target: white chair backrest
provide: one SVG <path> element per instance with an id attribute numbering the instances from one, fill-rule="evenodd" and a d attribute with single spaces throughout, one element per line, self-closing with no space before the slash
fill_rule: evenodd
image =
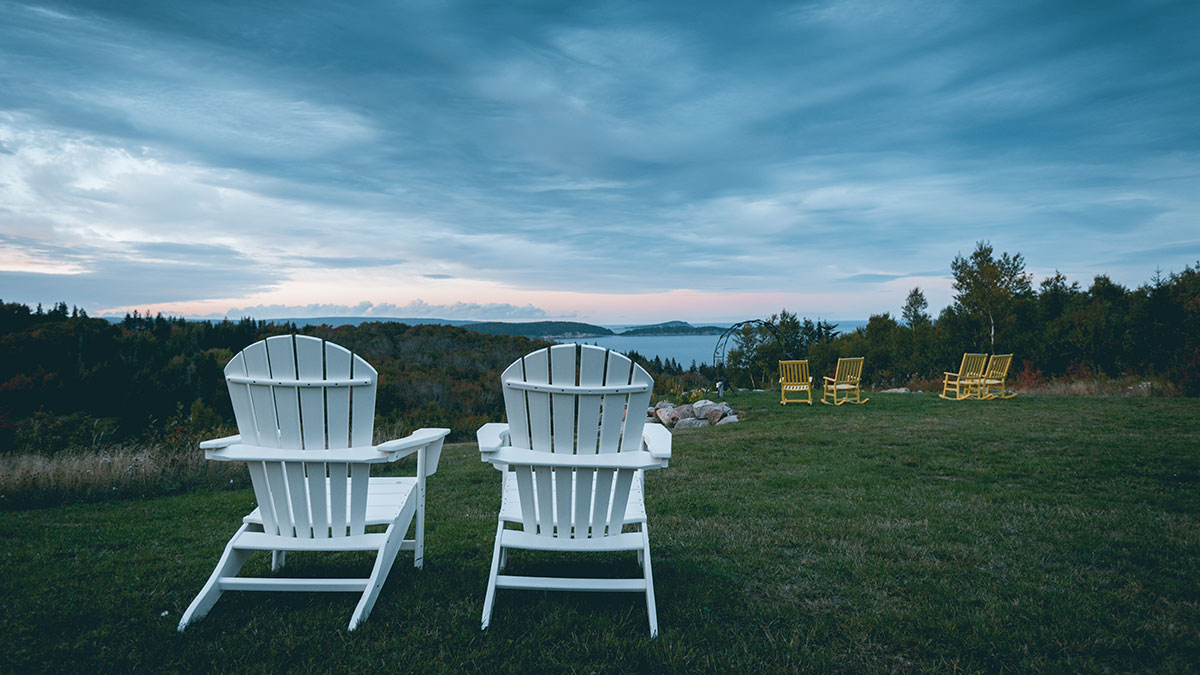
<path id="1" fill-rule="evenodd" d="M 275 336 L 252 344 L 234 357 L 224 370 L 242 443 L 267 448 L 298 450 L 328 450 L 372 445 L 377 373 L 365 360 L 336 344 L 312 336 Z M 277 461 L 247 462 L 266 533 L 301 538 L 320 538 L 364 534 L 369 465 L 364 463 Z"/>
<path id="2" fill-rule="evenodd" d="M 654 382 L 647 372 L 624 355 L 596 346 L 566 344 L 538 350 L 514 362 L 502 373 L 503 391 L 512 446 L 563 457 L 561 466 L 510 465 L 518 480 L 525 531 L 546 536 L 569 538 L 601 537 L 620 533 L 630 489 L 636 469 L 580 469 L 571 464 L 570 456 L 641 451 L 642 432 Z"/>

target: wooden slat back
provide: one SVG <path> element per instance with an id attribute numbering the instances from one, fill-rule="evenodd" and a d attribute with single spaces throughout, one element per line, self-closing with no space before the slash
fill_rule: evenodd
<path id="1" fill-rule="evenodd" d="M 835 383 L 857 384 L 860 380 L 863 365 L 864 357 L 838 358 L 835 376 Z"/>
<path id="2" fill-rule="evenodd" d="M 578 407 L 578 427 L 577 454 L 595 454 L 598 448 L 602 395 L 586 394 L 579 396 Z M 607 355 L 607 350 L 599 347 L 586 345 L 581 348 L 580 358 L 579 379 L 579 386 L 600 386 L 604 384 Z"/>
<path id="3" fill-rule="evenodd" d="M 808 360 L 792 360 L 790 361 L 779 361 L 780 377 L 780 384 L 785 385 L 806 384 L 810 384 L 809 365 Z"/>
<path id="4" fill-rule="evenodd" d="M 551 395 L 552 438 L 551 451 L 558 453 L 575 454 L 575 428 L 577 396 L 567 393 L 556 393 Z M 555 345 L 550 350 L 550 384 L 573 386 L 577 384 L 576 345 L 572 344 Z"/>
<path id="5" fill-rule="evenodd" d="M 960 367 L 959 376 L 959 380 L 971 380 L 980 378 L 983 374 L 988 360 L 987 354 L 973 353 L 965 353 Z"/>
<path id="6" fill-rule="evenodd" d="M 642 430 L 654 383 L 647 372 L 623 355 L 597 346 L 566 344 L 536 351 L 511 364 L 502 374 L 504 397 L 512 445 L 559 455 L 590 454 L 641 450 Z M 560 467 L 511 466 L 516 476 L 525 530 L 548 536 L 565 537 L 603 536 L 620 532 L 634 470 L 579 469 L 568 464 Z M 554 387 L 607 387 L 637 385 L 631 390 L 619 393 L 562 391 Z M 548 392 L 515 387 L 509 383 L 547 385 Z"/>
<path id="7" fill-rule="evenodd" d="M 372 442 L 377 373 L 366 361 L 338 345 L 312 336 L 275 336 L 250 345 L 231 360 L 225 370 L 242 443 L 268 448 L 325 450 L 367 445 Z M 266 533 L 303 538 L 355 535 L 364 533 L 369 468 L 367 464 L 267 461 L 250 463 L 250 472 Z M 258 382 L 244 382 L 248 378 L 262 380 Z"/>
<path id="8" fill-rule="evenodd" d="M 598 453 L 618 452 L 620 448 L 620 437 L 625 410 L 625 396 L 617 395 L 604 395 L 602 399 L 600 433 Z M 621 385 L 630 383 L 631 360 L 619 353 L 609 352 L 604 385 Z"/>
<path id="9" fill-rule="evenodd" d="M 1012 354 L 1004 355 L 993 355 L 989 362 L 986 373 L 986 379 L 993 379 L 1000 380 L 1005 379 L 1012 359 Z"/>

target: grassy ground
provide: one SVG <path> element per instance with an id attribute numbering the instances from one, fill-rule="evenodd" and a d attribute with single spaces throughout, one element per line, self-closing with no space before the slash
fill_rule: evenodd
<path id="1" fill-rule="evenodd" d="M 0 671 L 326 670 L 805 671 L 1197 671 L 1200 644 L 1200 399 L 1020 397 L 1008 401 L 949 403 L 930 395 L 874 394 L 864 406 L 779 406 L 774 393 L 732 396 L 748 418 L 740 424 L 676 433 L 673 466 L 647 476 L 647 496 L 661 636 L 649 641 L 641 596 L 500 592 L 491 630 L 478 629 L 499 495 L 497 475 L 470 446 L 449 447 L 430 486 L 427 556 L 423 572 L 399 560 L 369 620 L 355 633 L 344 632 L 355 601 L 349 594 L 226 594 L 208 617 L 179 636 L 174 627 L 254 497 L 248 490 L 0 513 L 4 573 L 0 588 Z M 368 558 L 350 555 L 288 558 L 292 574 L 366 574 Z M 529 553 L 509 557 L 514 573 L 546 566 L 560 559 Z M 603 558 L 612 574 L 635 574 L 631 555 Z"/>

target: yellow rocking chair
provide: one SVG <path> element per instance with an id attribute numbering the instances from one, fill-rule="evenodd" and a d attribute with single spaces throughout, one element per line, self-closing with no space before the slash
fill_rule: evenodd
<path id="1" fill-rule="evenodd" d="M 958 373 L 945 372 L 943 391 L 939 396 L 945 400 L 959 401 L 974 397 L 978 398 L 983 375 L 988 359 L 988 354 L 972 353 L 965 353 Z M 953 393 L 953 396 L 947 395 Z"/>
<path id="2" fill-rule="evenodd" d="M 1015 392 L 1006 393 L 1006 376 L 1012 360 L 1012 354 L 992 355 L 985 372 L 981 379 L 978 394 L 980 399 L 992 399 L 996 398 L 1007 399 L 1016 396 Z"/>
<path id="3" fill-rule="evenodd" d="M 788 361 L 779 361 L 779 382 L 781 393 L 781 406 L 789 402 L 807 402 L 811 407 L 812 403 L 812 380 L 809 373 L 809 365 L 807 360 L 792 360 Z M 797 397 L 792 399 L 786 398 L 789 392 L 798 393 Z"/>
<path id="4" fill-rule="evenodd" d="M 839 358 L 837 364 L 834 378 L 824 377 L 824 392 L 821 402 L 824 404 L 841 405 L 848 402 L 858 404 L 866 403 L 869 399 L 861 398 L 860 382 L 864 358 L 859 356 L 851 358 Z M 854 396 L 854 400 L 849 399 L 852 392 Z M 832 402 L 828 400 L 832 397 Z"/>

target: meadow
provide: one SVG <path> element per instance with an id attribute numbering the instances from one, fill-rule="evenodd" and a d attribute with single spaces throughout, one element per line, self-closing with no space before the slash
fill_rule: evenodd
<path id="1" fill-rule="evenodd" d="M 779 405 L 776 392 L 735 394 L 728 399 L 746 418 L 736 425 L 675 432 L 672 466 L 647 474 L 647 500 L 661 635 L 649 640 L 642 596 L 501 591 L 490 630 L 478 628 L 499 499 L 499 477 L 470 444 L 449 445 L 429 489 L 426 563 L 419 572 L 401 554 L 369 620 L 353 634 L 345 631 L 355 598 L 347 594 L 226 594 L 207 617 L 179 635 L 175 624 L 215 564 L 223 545 L 255 500 L 249 489 L 203 489 L 184 494 L 1 512 L 0 535 L 6 543 L 0 589 L 0 671 L 398 671 L 909 672 L 1196 672 L 1200 654 L 1200 400 L 1194 398 L 1022 396 L 1006 401 L 950 403 L 929 394 L 874 394 L 863 406 Z M 527 552 L 509 557 L 512 570 L 633 574 L 634 556 L 600 556 L 591 563 Z M 357 575 L 370 561 L 354 553 L 323 557 L 289 556 L 289 575 Z M 261 574 L 268 566 L 265 554 L 251 562 Z"/>

